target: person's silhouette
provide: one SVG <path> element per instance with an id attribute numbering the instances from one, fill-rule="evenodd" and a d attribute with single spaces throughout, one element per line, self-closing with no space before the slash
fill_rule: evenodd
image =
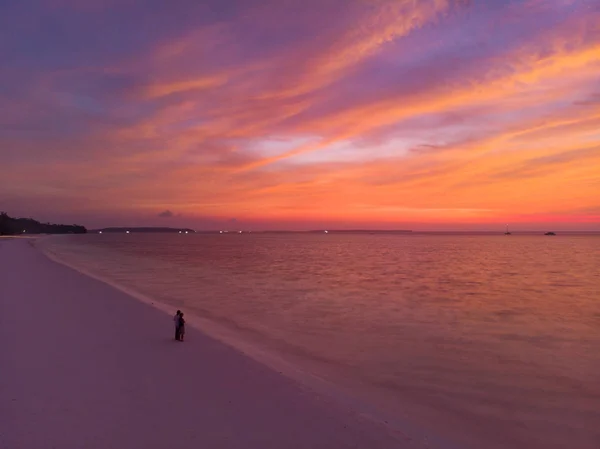
<path id="1" fill-rule="evenodd" d="M 185 329 L 185 320 L 183 316 L 184 315 L 182 311 L 179 316 L 179 341 L 184 341 Z"/>
<path id="2" fill-rule="evenodd" d="M 182 311 L 178 310 L 177 311 L 174 317 L 173 317 L 175 328 L 175 340 L 179 340 L 180 338 L 179 325 L 180 327 L 180 318 L 181 312 Z"/>

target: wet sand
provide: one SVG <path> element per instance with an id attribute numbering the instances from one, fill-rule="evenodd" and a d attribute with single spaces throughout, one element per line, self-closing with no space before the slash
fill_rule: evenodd
<path id="1" fill-rule="evenodd" d="M 189 448 L 391 448 L 420 447 L 391 432 L 387 427 L 363 417 L 325 395 L 319 394 L 192 328 L 187 329 L 185 343 L 174 342 L 172 317 L 110 286 L 50 260 L 25 239 L 5 239 L 0 247 L 0 447 L 15 449 L 59 448 L 63 449 L 126 448 L 130 449 Z"/>

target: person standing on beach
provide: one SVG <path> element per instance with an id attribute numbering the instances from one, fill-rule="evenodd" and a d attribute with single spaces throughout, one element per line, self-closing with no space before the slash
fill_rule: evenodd
<path id="1" fill-rule="evenodd" d="M 181 312 L 179 316 L 179 341 L 184 341 L 185 327 L 185 321 L 183 317 L 184 314 Z"/>
<path id="2" fill-rule="evenodd" d="M 178 309 L 173 319 L 174 320 L 175 330 L 175 340 L 179 340 L 180 338 L 180 319 L 181 311 L 179 310 Z"/>

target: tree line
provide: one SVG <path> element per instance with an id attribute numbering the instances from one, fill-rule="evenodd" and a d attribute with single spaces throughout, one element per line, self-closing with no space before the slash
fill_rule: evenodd
<path id="1" fill-rule="evenodd" d="M 15 218 L 11 217 L 5 212 L 0 212 L 0 235 L 36 234 L 82 234 L 87 232 L 87 230 L 84 226 L 76 225 L 53 224 L 49 223 L 42 223 L 30 218 Z"/>

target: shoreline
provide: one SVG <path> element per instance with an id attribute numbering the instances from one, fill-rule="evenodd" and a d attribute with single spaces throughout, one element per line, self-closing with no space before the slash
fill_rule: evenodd
<path id="1" fill-rule="evenodd" d="M 362 418 L 372 422 L 376 425 L 387 428 L 395 437 L 412 447 L 421 447 L 420 442 L 427 442 L 425 447 L 432 449 L 457 449 L 453 444 L 429 433 L 410 423 L 402 421 L 393 415 L 387 414 L 382 410 L 353 395 L 340 386 L 304 369 L 297 364 L 285 360 L 274 351 L 262 349 L 258 343 L 244 341 L 240 333 L 208 318 L 204 318 L 190 313 L 186 313 L 186 325 L 228 346 L 237 352 L 243 357 L 248 357 L 275 372 L 292 380 L 308 391 L 319 395 L 323 400 L 343 406 Z M 49 250 L 37 247 L 34 241 L 28 243 L 37 251 L 53 262 L 64 266 L 76 272 L 105 284 L 144 304 L 172 317 L 173 313 L 177 306 L 160 301 L 152 297 L 125 286 L 113 280 L 66 261 Z"/>
<path id="2" fill-rule="evenodd" d="M 27 242 L 17 240 L 1 246 L 0 260 L 12 262 L 12 273 L 0 273 L 2 320 L 0 335 L 3 376 L 0 385 L 0 400 L 9 406 L 0 411 L 0 422 L 7 423 L 7 431 L 0 432 L 0 446 L 16 449 L 32 449 L 41 447 L 86 448 L 126 447 L 135 448 L 198 447 L 245 448 L 312 447 L 325 449 L 359 447 L 379 448 L 428 447 L 413 441 L 409 443 L 396 432 L 277 372 L 191 326 L 185 346 L 172 342 L 170 313 L 114 287 L 55 261 Z M 117 330 L 129 321 L 128 316 L 135 316 L 134 333 L 124 341 Z M 27 316 L 29 332 L 18 339 L 20 325 L 14 316 Z M 172 364 L 177 363 L 177 382 L 173 382 Z M 180 403 L 176 409 L 172 409 L 174 396 Z"/>

